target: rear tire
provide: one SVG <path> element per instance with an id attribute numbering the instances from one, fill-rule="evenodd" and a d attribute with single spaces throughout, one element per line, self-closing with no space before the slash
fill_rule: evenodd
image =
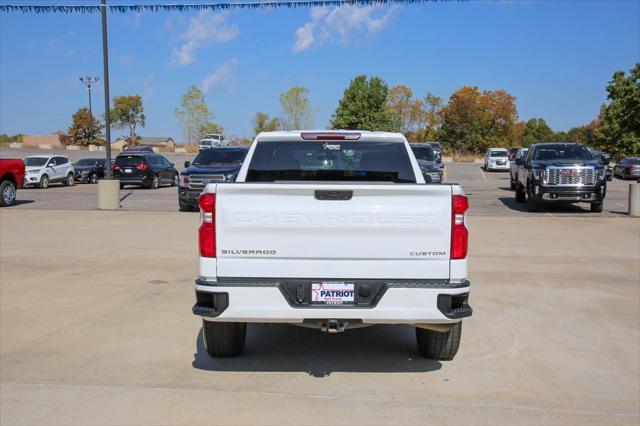
<path id="1" fill-rule="evenodd" d="M 526 194 L 523 187 L 518 183 L 516 181 L 515 197 L 515 201 L 518 203 L 524 203 L 526 200 Z"/>
<path id="2" fill-rule="evenodd" d="M 151 182 L 148 187 L 148 188 L 153 189 L 158 189 L 159 185 L 159 177 L 156 175 L 154 175 Z"/>
<path id="3" fill-rule="evenodd" d="M 599 202 L 592 202 L 590 205 L 590 211 L 594 213 L 601 213 L 603 210 L 603 202 L 601 201 Z"/>
<path id="4" fill-rule="evenodd" d="M 6 207 L 10 206 L 14 204 L 16 199 L 16 187 L 12 181 L 6 180 L 0 184 L 0 207 Z"/>
<path id="5" fill-rule="evenodd" d="M 421 354 L 426 358 L 438 360 L 452 360 L 458 352 L 461 339 L 462 322 L 460 321 L 453 326 L 448 332 L 444 333 L 418 328 L 416 328 L 416 335 L 418 348 Z"/>
<path id="6" fill-rule="evenodd" d="M 90 183 L 92 184 L 96 184 L 98 180 L 98 177 L 96 173 L 92 173 L 90 177 Z"/>
<path id="7" fill-rule="evenodd" d="M 246 323 L 234 322 L 212 322 L 203 320 L 203 337 L 206 349 L 209 355 L 213 357 L 234 357 L 240 355 L 244 349 L 246 337 Z"/>
<path id="8" fill-rule="evenodd" d="M 175 187 L 176 186 L 177 186 L 179 182 L 179 178 L 178 174 L 175 174 L 172 180 L 171 186 Z"/>

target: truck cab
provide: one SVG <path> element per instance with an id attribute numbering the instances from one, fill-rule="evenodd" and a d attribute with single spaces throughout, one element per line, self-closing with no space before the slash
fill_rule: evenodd
<path id="1" fill-rule="evenodd" d="M 227 142 L 223 134 L 205 134 L 203 138 L 199 141 L 199 150 L 209 149 L 223 146 L 227 146 Z"/>
<path id="2" fill-rule="evenodd" d="M 237 356 L 243 351 L 247 323 L 285 323 L 314 328 L 330 333 L 377 324 L 404 324 L 415 327 L 419 351 L 426 357 L 445 360 L 453 358 L 458 350 L 462 326 L 461 320 L 472 313 L 468 300 L 470 288 L 467 271 L 468 228 L 466 224 L 467 198 L 458 184 L 427 184 L 411 148 L 402 134 L 359 131 L 293 131 L 260 133 L 254 141 L 234 183 L 209 181 L 200 196 L 199 269 L 193 313 L 203 318 L 203 337 L 210 356 Z"/>

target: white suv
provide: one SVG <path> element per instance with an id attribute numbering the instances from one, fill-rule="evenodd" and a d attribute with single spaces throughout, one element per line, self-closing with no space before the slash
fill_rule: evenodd
<path id="1" fill-rule="evenodd" d="M 501 148 L 489 148 L 486 152 L 484 158 L 484 171 L 492 171 L 496 170 L 503 171 L 509 171 L 510 168 L 508 154 L 508 150 Z"/>
<path id="2" fill-rule="evenodd" d="M 70 186 L 74 185 L 74 168 L 68 157 L 59 155 L 37 155 L 24 158 L 25 166 L 25 175 L 24 186 L 37 186 L 44 189 L 48 187 L 50 182 L 60 182 Z"/>

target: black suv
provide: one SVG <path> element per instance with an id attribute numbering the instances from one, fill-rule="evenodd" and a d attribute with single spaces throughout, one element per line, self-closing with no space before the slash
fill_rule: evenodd
<path id="1" fill-rule="evenodd" d="M 178 185 L 178 172 L 173 163 L 163 156 L 150 151 L 130 149 L 121 153 L 116 157 L 115 162 L 112 167 L 114 177 L 120 181 L 120 187 L 122 188 L 127 185 L 135 185 L 155 189 L 164 183 L 173 186 Z"/>
<path id="2" fill-rule="evenodd" d="M 185 168 L 180 175 L 180 182 L 178 190 L 178 199 L 180 211 L 189 211 L 198 209 L 198 202 L 200 194 L 208 182 L 234 182 L 237 174 L 248 152 L 248 147 L 218 147 L 201 150 L 195 158 L 192 163 L 188 161 L 184 163 Z"/>
<path id="3" fill-rule="evenodd" d="M 591 212 L 602 212 L 604 199 L 606 194 L 606 170 L 602 163 L 594 159 L 590 151 L 584 145 L 572 143 L 540 143 L 531 146 L 525 158 L 516 158 L 517 171 L 515 202 L 527 202 L 528 211 L 538 211 L 542 203 L 574 203 L 581 202 L 590 203 Z"/>

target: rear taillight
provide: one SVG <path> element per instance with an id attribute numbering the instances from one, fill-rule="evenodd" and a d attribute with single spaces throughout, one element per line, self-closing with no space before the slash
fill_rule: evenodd
<path id="1" fill-rule="evenodd" d="M 141 164 L 136 165 L 136 168 L 140 170 L 144 170 L 148 169 L 149 165 L 145 163 L 141 163 Z"/>
<path id="2" fill-rule="evenodd" d="M 199 205 L 201 213 L 201 224 L 199 230 L 199 248 L 201 257 L 216 258 L 215 217 L 215 193 L 207 193 L 201 195 L 199 199 Z"/>
<path id="3" fill-rule="evenodd" d="M 465 218 L 468 207 L 468 197 L 461 195 L 454 195 L 452 199 L 452 219 L 451 242 L 451 250 L 450 255 L 451 259 L 462 259 L 466 258 L 468 249 L 468 230 L 466 227 Z"/>
<path id="4" fill-rule="evenodd" d="M 635 170 L 640 169 L 640 166 L 628 166 L 627 169 L 627 171 L 631 171 Z"/>
<path id="5" fill-rule="evenodd" d="M 112 169 L 115 170 L 119 170 L 120 168 L 121 167 L 117 164 L 113 164 L 115 165 L 112 165 Z"/>

